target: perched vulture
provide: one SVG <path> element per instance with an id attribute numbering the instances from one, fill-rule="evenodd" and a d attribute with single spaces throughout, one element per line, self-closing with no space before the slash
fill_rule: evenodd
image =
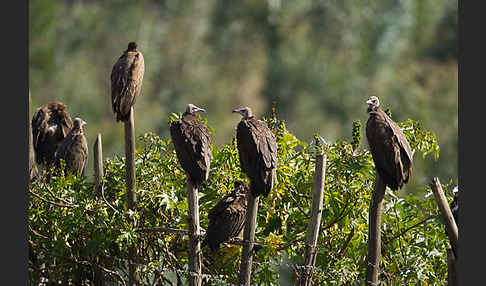
<path id="1" fill-rule="evenodd" d="M 412 166 L 413 156 L 410 145 L 405 136 L 399 127 L 384 111 L 379 108 L 379 100 L 376 96 L 372 96 L 365 102 L 369 105 L 368 109 L 369 117 L 366 127 L 366 135 L 376 169 L 379 175 L 388 187 L 393 190 L 397 190 L 402 188 L 404 183 L 407 183 L 412 173 Z"/>
<path id="2" fill-rule="evenodd" d="M 37 164 L 42 165 L 48 168 L 55 162 L 55 154 L 59 144 L 66 137 L 73 125 L 72 119 L 66 109 L 66 105 L 60 102 L 53 102 L 46 105 L 39 107 L 35 112 L 31 121 L 33 146 L 35 155 L 35 160 Z"/>
<path id="3" fill-rule="evenodd" d="M 199 190 L 202 188 L 203 182 L 208 179 L 212 157 L 211 148 L 211 134 L 207 127 L 197 117 L 196 112 L 205 112 L 205 110 L 192 104 L 188 104 L 186 110 L 183 114 L 181 120 L 177 120 L 171 123 L 170 129 L 171 137 L 173 141 L 177 157 L 180 164 L 188 176 L 192 184 Z"/>
<path id="4" fill-rule="evenodd" d="M 136 99 L 140 93 L 144 74 L 144 59 L 142 53 L 137 50 L 137 44 L 134 42 L 130 42 L 127 49 L 117 61 L 113 67 L 111 74 L 111 91 L 112 107 L 113 111 L 116 115 L 116 121 L 128 121 L 129 119 L 131 107 L 135 105 Z"/>
<path id="5" fill-rule="evenodd" d="M 87 166 L 88 160 L 88 150 L 87 141 L 83 131 L 83 126 L 87 123 L 81 119 L 82 118 L 75 118 L 73 123 L 73 127 L 70 132 L 66 137 L 61 143 L 57 151 L 56 156 L 56 167 L 60 167 L 60 159 L 64 159 L 66 165 L 65 170 L 66 173 L 74 173 L 78 175 L 84 175 Z"/>
<path id="6" fill-rule="evenodd" d="M 210 211 L 208 217 L 209 219 L 209 223 L 205 238 L 201 246 L 202 248 L 207 244 L 213 253 L 219 249 L 220 244 L 238 236 L 243 229 L 245 220 L 247 205 L 247 200 L 246 196 L 249 191 L 242 181 L 235 181 L 234 186 L 234 190 L 230 193 L 224 196 Z"/>
<path id="7" fill-rule="evenodd" d="M 276 179 L 277 155 L 277 144 L 274 135 L 265 123 L 253 117 L 252 110 L 248 107 L 233 110 L 234 113 L 239 113 L 243 116 L 237 127 L 236 135 L 240 164 L 243 171 L 250 178 L 250 191 L 254 197 L 261 195 L 267 196 L 272 188 L 273 184 Z"/>

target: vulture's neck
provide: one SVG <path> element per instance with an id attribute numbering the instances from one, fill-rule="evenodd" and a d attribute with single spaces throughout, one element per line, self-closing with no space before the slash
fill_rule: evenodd
<path id="1" fill-rule="evenodd" d="M 367 110 L 368 113 L 376 113 L 378 111 L 379 107 L 377 106 L 369 106 Z"/>

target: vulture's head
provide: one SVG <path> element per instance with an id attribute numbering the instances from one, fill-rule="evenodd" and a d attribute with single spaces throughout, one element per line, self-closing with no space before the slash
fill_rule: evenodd
<path id="1" fill-rule="evenodd" d="M 368 105 L 368 109 L 369 111 L 373 110 L 377 110 L 375 109 L 378 108 L 380 103 L 378 97 L 374 96 L 371 96 L 366 102 Z"/>
<path id="2" fill-rule="evenodd" d="M 137 46 L 136 42 L 131 42 L 128 44 L 128 47 L 127 51 L 135 51 L 137 50 Z"/>
<path id="3" fill-rule="evenodd" d="M 186 108 L 186 113 L 195 114 L 197 112 L 206 112 L 206 110 L 196 106 L 193 104 L 188 104 Z"/>
<path id="4" fill-rule="evenodd" d="M 243 107 L 245 108 L 235 109 L 231 112 L 236 113 L 240 113 L 243 117 L 243 119 L 247 119 L 253 117 L 252 111 L 250 107 Z"/>
<path id="5" fill-rule="evenodd" d="M 247 188 L 243 182 L 238 180 L 237 179 L 234 183 L 234 188 L 236 192 L 237 195 L 242 194 L 246 194 L 247 192 Z"/>
<path id="6" fill-rule="evenodd" d="M 85 121 L 78 117 L 76 117 L 73 122 L 73 126 L 72 130 L 75 131 L 81 131 L 83 130 L 82 127 L 87 124 Z"/>

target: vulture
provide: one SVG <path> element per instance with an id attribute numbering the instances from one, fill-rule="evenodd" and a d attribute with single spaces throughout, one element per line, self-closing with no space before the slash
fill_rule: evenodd
<path id="1" fill-rule="evenodd" d="M 205 238 L 202 243 L 201 247 L 208 245 L 212 253 L 216 252 L 219 248 L 220 244 L 238 236 L 243 229 L 245 221 L 247 206 L 247 200 L 246 196 L 248 192 L 248 189 L 242 181 L 235 181 L 234 186 L 234 190 L 230 193 L 226 195 L 210 210 L 208 215 L 209 223 Z"/>
<path id="2" fill-rule="evenodd" d="M 140 94 L 144 72 L 144 59 L 142 53 L 137 50 L 137 44 L 134 42 L 130 42 L 127 49 L 120 57 L 114 65 L 111 74 L 111 91 L 112 107 L 113 111 L 116 115 L 116 121 L 128 121 L 129 119 L 131 107 L 135 104 L 137 96 Z"/>
<path id="3" fill-rule="evenodd" d="M 407 183 L 412 173 L 412 167 L 413 155 L 409 143 L 400 128 L 383 110 L 379 108 L 379 100 L 376 96 L 372 96 L 365 102 L 369 105 L 367 110 L 369 115 L 366 126 L 366 135 L 376 170 L 384 182 L 390 189 L 395 190 L 401 189 L 404 183 Z"/>
<path id="4" fill-rule="evenodd" d="M 83 126 L 87 123 L 80 118 L 76 117 L 73 122 L 73 126 L 70 132 L 66 137 L 61 143 L 56 153 L 56 167 L 60 167 L 60 159 L 64 159 L 65 163 L 65 173 L 74 173 L 78 175 L 84 175 L 85 173 L 88 161 L 88 149 L 87 140 L 84 134 Z"/>
<path id="5" fill-rule="evenodd" d="M 55 161 L 55 154 L 59 144 L 69 133 L 73 125 L 72 119 L 66 109 L 66 105 L 60 102 L 53 102 L 46 105 L 39 107 L 35 112 L 31 121 L 33 146 L 35 155 L 35 160 L 37 164 L 45 166 L 47 168 L 53 165 Z"/>
<path id="6" fill-rule="evenodd" d="M 205 110 L 189 103 L 180 120 L 173 121 L 170 126 L 170 132 L 178 160 L 191 182 L 199 191 L 204 182 L 208 179 L 212 157 L 211 146 L 211 135 L 209 130 L 199 119 L 196 114 L 198 112 L 205 112 Z"/>
<path id="7" fill-rule="evenodd" d="M 277 155 L 277 144 L 274 135 L 265 123 L 254 118 L 252 111 L 248 106 L 244 108 L 236 109 L 231 112 L 235 113 L 239 113 L 243 116 L 237 127 L 236 134 L 236 138 L 240 164 L 242 171 L 250 178 L 250 188 L 251 194 L 255 197 L 260 195 L 267 196 L 272 188 L 273 184 L 276 179 Z"/>

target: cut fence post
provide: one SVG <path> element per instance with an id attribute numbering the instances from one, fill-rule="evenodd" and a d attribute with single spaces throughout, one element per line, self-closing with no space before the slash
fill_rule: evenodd
<path id="1" fill-rule="evenodd" d="M 129 121 L 124 122 L 125 128 L 125 144 L 126 166 L 126 182 L 127 204 L 127 209 L 135 211 L 136 205 L 136 183 L 135 160 L 135 143 L 134 120 L 134 111 L 132 106 L 130 112 Z M 128 247 L 129 269 L 129 286 L 139 285 L 139 278 L 137 273 L 136 266 L 132 261 L 136 261 L 137 254 L 136 251 L 136 247 L 133 245 Z"/>
<path id="2" fill-rule="evenodd" d="M 381 228 L 383 204 L 383 200 L 385 193 L 386 185 L 377 172 L 376 171 L 376 176 L 374 188 L 370 204 L 369 213 L 368 246 L 366 264 L 366 285 L 377 285 L 379 270 L 379 266 L 381 251 Z"/>
<path id="3" fill-rule="evenodd" d="M 29 155 L 29 187 L 31 181 L 34 176 L 35 172 L 35 162 L 33 145 L 32 130 L 31 122 L 30 118 L 31 110 L 31 96 L 30 87 L 28 96 L 29 101 L 28 112 L 28 129 L 29 151 L 28 149 Z"/>
<path id="4" fill-rule="evenodd" d="M 444 222 L 452 248 L 458 253 L 457 242 L 458 244 L 458 229 L 455 221 L 444 193 L 441 186 L 439 179 L 435 176 L 432 181 L 429 185 L 431 188 L 439 208 L 444 219 Z"/>
<path id="5" fill-rule="evenodd" d="M 317 243 L 322 214 L 323 204 L 323 196 L 325 181 L 326 157 L 324 153 L 316 153 L 316 161 L 314 179 L 314 184 L 312 206 L 312 215 L 308 227 L 304 257 L 304 260 L 300 274 L 297 285 L 304 286 L 310 286 L 312 281 L 313 267 L 315 264 L 317 253 L 316 243 Z"/>
<path id="6" fill-rule="evenodd" d="M 200 286 L 202 281 L 201 280 L 201 262 L 200 239 L 199 209 L 198 196 L 198 190 L 192 183 L 187 175 L 187 185 L 188 207 L 188 217 L 189 239 L 189 286 Z"/>
<path id="7" fill-rule="evenodd" d="M 453 252 L 451 248 L 448 248 L 447 251 L 448 271 L 448 286 L 456 286 L 457 284 L 456 262 L 456 260 Z"/>
<path id="8" fill-rule="evenodd" d="M 102 150 L 102 145 L 101 134 L 98 134 L 96 140 L 94 144 L 94 166 L 95 188 L 95 194 L 97 198 L 102 198 L 103 190 L 103 186 L 101 183 L 101 179 L 104 175 L 103 165 Z"/>
<path id="9" fill-rule="evenodd" d="M 245 225 L 243 237 L 243 246 L 241 259 L 238 279 L 239 283 L 238 286 L 249 286 L 251 280 L 252 258 L 253 253 L 256 224 L 258 208 L 259 197 L 254 197 L 251 192 L 248 192 L 247 199 L 247 208 Z"/>

